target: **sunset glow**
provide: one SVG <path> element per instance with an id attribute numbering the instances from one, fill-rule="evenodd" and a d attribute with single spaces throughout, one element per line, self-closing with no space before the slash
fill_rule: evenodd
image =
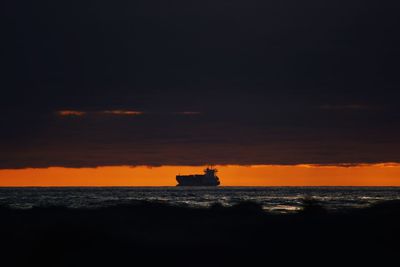
<path id="1" fill-rule="evenodd" d="M 360 165 L 348 167 L 303 165 L 288 166 L 274 165 L 241 166 L 237 165 L 227 166 L 217 166 L 223 186 L 400 186 L 400 164 L 387 163 L 381 164 Z M 62 168 L 58 167 L 31 169 L 0 170 L 0 186 L 176 186 L 175 175 L 182 174 L 202 173 L 203 167 L 178 166 L 144 167 L 117 166 L 117 167 L 82 168 Z"/>

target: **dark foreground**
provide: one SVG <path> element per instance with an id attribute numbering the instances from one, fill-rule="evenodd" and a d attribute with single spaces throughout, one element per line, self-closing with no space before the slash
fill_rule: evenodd
<path id="1" fill-rule="evenodd" d="M 276 262 L 315 265 L 375 263 L 382 266 L 391 259 L 397 260 L 400 246 L 400 202 L 389 202 L 378 204 L 370 208 L 335 212 L 328 212 L 312 201 L 306 201 L 304 210 L 295 214 L 270 214 L 263 212 L 256 203 L 243 203 L 231 208 L 217 206 L 207 209 L 196 209 L 149 203 L 143 203 L 99 209 L 34 208 L 29 210 L 16 210 L 0 207 L 1 261 L 5 266 L 188 266 L 276 266 Z"/>

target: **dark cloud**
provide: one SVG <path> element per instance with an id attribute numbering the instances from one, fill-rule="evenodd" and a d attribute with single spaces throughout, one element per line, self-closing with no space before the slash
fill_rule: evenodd
<path id="1" fill-rule="evenodd" d="M 1 12 L 6 26 L 3 32 L 3 48 L 0 108 L 0 168 L 63 166 L 198 164 L 293 164 L 310 163 L 319 164 L 387 162 L 400 162 L 398 137 L 400 133 L 399 74 L 400 47 L 398 5 L 396 1 L 323 1 L 319 0 L 249 1 L 96 1 L 83 0 L 79 1 L 11 1 L 2 4 Z"/>
<path id="2" fill-rule="evenodd" d="M 320 106 L 320 109 L 327 110 L 342 110 L 346 111 L 347 110 L 363 110 L 372 108 L 364 105 L 353 104 L 343 105 L 331 105 L 328 104 Z"/>
<path id="3" fill-rule="evenodd" d="M 174 112 L 174 114 L 183 115 L 189 115 L 187 116 L 195 115 L 199 115 L 203 113 L 196 111 L 182 111 L 180 112 Z"/>

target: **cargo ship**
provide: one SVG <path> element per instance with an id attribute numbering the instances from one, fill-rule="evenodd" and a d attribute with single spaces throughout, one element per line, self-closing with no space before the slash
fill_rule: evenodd
<path id="1" fill-rule="evenodd" d="M 204 174 L 182 175 L 177 175 L 176 177 L 176 181 L 178 182 L 177 186 L 216 186 L 220 185 L 220 182 L 218 176 L 216 175 L 217 171 L 217 169 L 210 167 L 209 167 L 204 170 Z"/>

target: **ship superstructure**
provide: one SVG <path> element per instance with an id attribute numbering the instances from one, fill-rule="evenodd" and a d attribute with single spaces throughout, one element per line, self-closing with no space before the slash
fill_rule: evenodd
<path id="1" fill-rule="evenodd" d="M 219 177 L 215 174 L 218 172 L 217 169 L 210 167 L 206 167 L 208 168 L 204 169 L 204 174 L 182 175 L 177 175 L 176 178 L 178 185 L 176 186 L 216 186 L 220 185 Z"/>

